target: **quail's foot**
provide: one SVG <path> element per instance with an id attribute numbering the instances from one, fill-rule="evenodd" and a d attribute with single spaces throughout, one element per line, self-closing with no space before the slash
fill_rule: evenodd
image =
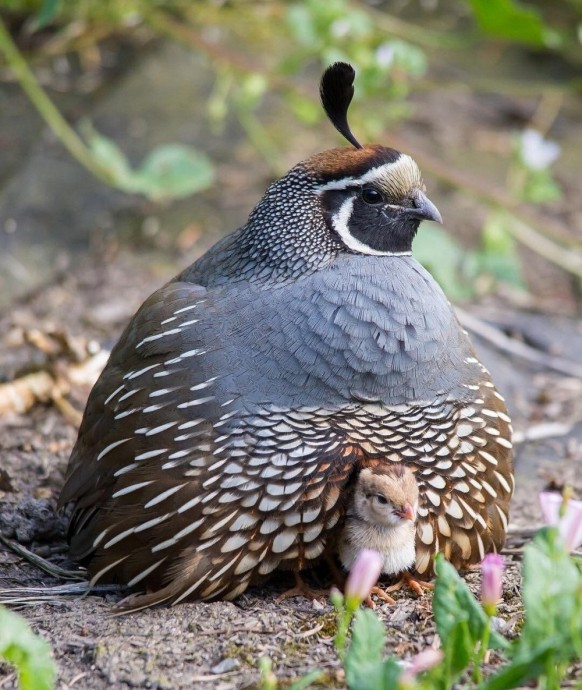
<path id="1" fill-rule="evenodd" d="M 278 602 L 284 601 L 286 599 L 294 597 L 303 597 L 311 601 L 315 599 L 316 600 L 329 599 L 329 589 L 318 589 L 310 587 L 302 578 L 298 572 L 294 572 L 295 581 L 295 585 L 278 596 L 276 600 Z"/>

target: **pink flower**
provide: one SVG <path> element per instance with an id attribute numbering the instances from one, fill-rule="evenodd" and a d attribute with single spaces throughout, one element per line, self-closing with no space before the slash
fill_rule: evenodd
<path id="1" fill-rule="evenodd" d="M 568 551 L 573 551 L 582 545 L 582 501 L 565 498 L 561 494 L 552 492 L 540 492 L 539 498 L 544 520 L 549 525 L 558 527 L 560 535 Z"/>
<path id="2" fill-rule="evenodd" d="M 348 606 L 353 605 L 357 606 L 362 601 L 366 599 L 370 594 L 379 577 L 383 563 L 383 557 L 376 551 L 369 549 L 362 549 L 358 555 L 354 563 L 348 576 L 345 588 L 346 602 Z"/>
<path id="3" fill-rule="evenodd" d="M 481 601 L 484 609 L 488 616 L 494 615 L 499 601 L 502 594 L 502 579 L 504 567 L 504 559 L 498 554 L 494 553 L 490 553 L 482 560 L 481 567 L 482 576 L 481 589 Z"/>
<path id="4" fill-rule="evenodd" d="M 403 689 L 411 688 L 416 685 L 416 676 L 425 671 L 429 670 L 442 661 L 443 657 L 443 651 L 431 648 L 427 648 L 413 657 L 406 663 L 405 668 L 400 677 L 399 684 L 399 688 Z"/>

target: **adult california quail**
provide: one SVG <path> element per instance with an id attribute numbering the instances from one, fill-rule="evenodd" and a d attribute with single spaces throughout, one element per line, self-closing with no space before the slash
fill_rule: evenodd
<path id="1" fill-rule="evenodd" d="M 421 575 L 431 574 L 431 555 L 442 550 L 458 569 L 479 562 L 485 553 L 502 547 L 513 486 L 509 417 L 506 408 L 437 283 L 411 256 L 411 243 L 422 220 L 442 221 L 437 209 L 425 195 L 419 169 L 411 157 L 382 146 L 360 146 L 348 127 L 347 110 L 353 94 L 354 69 L 340 62 L 327 69 L 320 85 L 323 105 L 334 126 L 354 145 L 313 155 L 270 186 L 244 226 L 215 245 L 204 256 L 147 299 L 126 328 L 89 398 L 60 499 L 61 505 L 71 502 L 70 549 L 73 558 L 86 564 L 93 581 L 115 581 L 143 591 L 124 602 L 128 609 L 188 599 L 232 599 L 277 569 L 309 569 L 339 532 L 356 469 L 400 462 L 414 470 L 419 489 L 416 568 Z"/>
<path id="2" fill-rule="evenodd" d="M 361 550 L 365 548 L 375 550 L 383 556 L 382 574 L 397 575 L 407 571 L 415 564 L 416 518 L 418 508 L 419 490 L 414 473 L 410 467 L 395 463 L 384 463 L 376 468 L 367 467 L 362 470 L 357 478 L 353 492 L 353 497 L 347 508 L 345 521 L 338 545 L 338 553 L 340 561 L 345 570 L 350 570 Z M 371 591 L 389 603 L 395 602 L 381 587 L 375 586 Z M 387 590 L 399 589 L 400 584 Z M 368 596 L 368 603 L 372 606 L 372 600 Z"/>

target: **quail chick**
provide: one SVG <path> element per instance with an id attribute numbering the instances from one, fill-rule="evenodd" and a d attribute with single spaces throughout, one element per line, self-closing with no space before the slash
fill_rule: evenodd
<path id="1" fill-rule="evenodd" d="M 414 474 L 409 468 L 398 463 L 362 469 L 355 487 L 352 503 L 348 509 L 345 525 L 339 541 L 338 550 L 341 563 L 346 570 L 350 570 L 361 549 L 366 548 L 378 551 L 384 558 L 382 573 L 389 575 L 396 575 L 406 571 L 415 563 L 416 520 L 419 496 L 419 490 Z M 375 587 L 371 591 L 389 603 L 395 602 L 382 588 Z"/>

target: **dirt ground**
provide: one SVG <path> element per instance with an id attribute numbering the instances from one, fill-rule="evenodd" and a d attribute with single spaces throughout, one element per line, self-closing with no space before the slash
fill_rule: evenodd
<path id="1" fill-rule="evenodd" d="M 50 576 L 0 542 L 0 599 L 12 604 L 52 646 L 59 671 L 58 688 L 116 689 L 135 688 L 216 688 L 221 690 L 256 687 L 258 657 L 269 656 L 280 679 L 294 679 L 317 666 L 325 672 L 325 687 L 342 688 L 342 672 L 333 648 L 334 617 L 329 603 L 296 598 L 277 603 L 276 596 L 291 584 L 284 576 L 276 577 L 268 586 L 248 592 L 233 603 L 193 603 L 141 612 L 127 617 L 111 617 L 111 604 L 120 596 L 114 592 L 88 595 L 57 594 L 66 581 Z M 37 371 L 49 372 L 61 387 L 55 401 L 37 404 L 24 414 L 6 413 L 0 417 L 0 535 L 67 569 L 76 567 L 67 560 L 65 540 L 66 519 L 54 509 L 76 433 L 75 421 L 90 387 L 69 382 L 65 397 L 71 407 L 62 404 L 62 386 L 75 361 L 111 344 L 125 322 L 146 295 L 169 276 L 168 267 L 152 269 L 147 256 L 120 254 L 114 257 L 91 256 L 48 286 L 15 305 L 0 317 L 1 365 L 4 382 Z M 511 359 L 487 343 L 478 341 L 479 352 L 498 380 L 516 420 L 518 440 L 516 459 L 517 484 L 507 551 L 508 568 L 499 615 L 505 632 L 512 636 L 521 621 L 520 566 L 523 532 L 541 525 L 536 492 L 549 484 L 558 487 L 568 480 L 582 493 L 582 412 L 580 379 L 537 372 L 519 359 Z M 388 650 L 404 658 L 436 641 L 429 597 L 402 592 L 393 607 L 381 603 L 376 610 L 388 626 Z M 582 331 L 575 320 L 515 312 L 511 319 L 532 341 L 550 339 L 564 357 L 582 351 Z M 0 689 L 9 690 L 17 686 L 10 668 L 0 665 Z M 466 576 L 470 586 L 478 590 L 478 573 Z M 581 666 L 572 669 L 570 682 L 582 677 Z"/>

